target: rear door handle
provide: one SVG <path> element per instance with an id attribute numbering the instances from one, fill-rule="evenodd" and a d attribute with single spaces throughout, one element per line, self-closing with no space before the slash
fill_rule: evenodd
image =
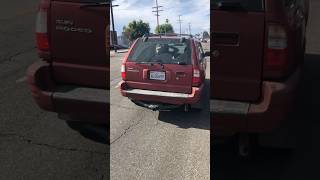
<path id="1" fill-rule="evenodd" d="M 185 72 L 176 72 L 176 77 L 186 77 L 186 76 Z"/>
<path id="2" fill-rule="evenodd" d="M 213 35 L 212 40 L 213 38 L 213 44 L 216 45 L 228 45 L 235 46 L 239 44 L 239 34 L 237 33 L 228 33 L 214 32 Z"/>

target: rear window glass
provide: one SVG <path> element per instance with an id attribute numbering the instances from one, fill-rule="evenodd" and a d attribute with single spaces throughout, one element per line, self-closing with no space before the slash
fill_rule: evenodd
<path id="1" fill-rule="evenodd" d="M 212 0 L 211 3 L 212 8 L 215 9 L 219 9 L 221 3 L 239 3 L 245 10 L 250 11 L 263 11 L 264 9 L 264 0 Z"/>
<path id="2" fill-rule="evenodd" d="M 154 38 L 150 38 L 145 42 L 140 38 L 132 50 L 127 60 L 133 62 L 148 63 L 152 63 L 173 64 L 177 64 L 186 65 L 191 64 L 191 55 L 190 40 L 186 40 L 183 42 L 180 41 L 180 39 L 176 39 Z"/>

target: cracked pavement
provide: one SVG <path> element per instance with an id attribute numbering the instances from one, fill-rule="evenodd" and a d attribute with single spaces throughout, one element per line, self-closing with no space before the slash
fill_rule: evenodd
<path id="1" fill-rule="evenodd" d="M 76 179 L 90 179 L 105 180 L 110 178 L 107 172 L 109 163 L 109 154 L 107 150 L 109 146 L 97 143 L 87 139 L 69 128 L 64 121 L 58 119 L 55 113 L 46 112 L 40 109 L 35 103 L 31 97 L 25 81 L 25 73 L 28 66 L 38 60 L 34 39 L 34 33 L 35 14 L 38 4 L 38 0 L 22 1 L 15 0 L 2 3 L 0 14 L 0 82 L 1 80 L 0 98 L 0 179 L 6 179 L 10 180 L 21 179 L 63 179 L 69 180 Z"/>
<path id="2" fill-rule="evenodd" d="M 110 66 L 110 91 L 111 95 L 110 124 L 110 159 L 111 179 L 130 180 L 140 179 L 152 180 L 165 179 L 167 180 L 210 179 L 210 153 L 209 149 L 210 145 L 210 138 L 209 101 L 206 105 L 206 109 L 201 112 L 192 112 L 186 113 L 181 110 L 165 112 L 152 111 L 139 107 L 134 104 L 127 98 L 122 97 L 119 91 L 118 84 L 121 80 L 120 73 L 120 67 L 122 59 L 125 53 L 112 54 Z M 207 73 L 209 75 L 210 68 Z M 207 97 L 209 92 L 206 92 Z"/>

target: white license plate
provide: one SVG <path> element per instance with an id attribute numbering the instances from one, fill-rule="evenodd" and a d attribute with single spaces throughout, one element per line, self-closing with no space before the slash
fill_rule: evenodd
<path id="1" fill-rule="evenodd" d="M 154 80 L 165 80 L 165 72 L 157 71 L 150 71 L 149 78 L 149 79 Z"/>

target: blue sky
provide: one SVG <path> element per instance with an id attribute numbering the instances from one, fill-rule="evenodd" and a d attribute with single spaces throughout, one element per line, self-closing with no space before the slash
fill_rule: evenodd
<path id="1" fill-rule="evenodd" d="M 169 19 L 169 23 L 173 25 L 175 32 L 179 32 L 178 14 L 183 16 L 181 16 L 182 22 L 182 33 L 188 33 L 188 23 L 191 23 L 191 31 L 193 34 L 205 31 L 203 30 L 209 31 L 210 27 L 210 0 L 158 0 L 158 4 L 161 6 L 164 11 L 160 12 L 160 16 L 159 18 L 160 24 L 165 23 L 165 19 Z M 115 25 L 116 31 L 121 32 L 123 27 L 133 20 L 137 20 L 141 19 L 145 22 L 149 22 L 151 29 L 153 33 L 157 22 L 152 7 L 155 6 L 155 0 L 115 0 L 112 5 L 119 5 L 118 7 L 114 7 L 114 13 Z"/>

